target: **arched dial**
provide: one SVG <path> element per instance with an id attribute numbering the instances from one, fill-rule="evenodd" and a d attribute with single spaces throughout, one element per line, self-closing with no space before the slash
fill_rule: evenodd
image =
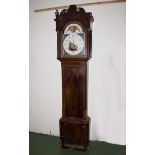
<path id="1" fill-rule="evenodd" d="M 81 27 L 77 24 L 70 24 L 70 26 L 69 24 L 65 30 L 64 35 L 64 39 L 63 44 L 64 52 L 65 52 L 70 55 L 77 55 L 83 52 L 84 48 L 84 34 Z"/>

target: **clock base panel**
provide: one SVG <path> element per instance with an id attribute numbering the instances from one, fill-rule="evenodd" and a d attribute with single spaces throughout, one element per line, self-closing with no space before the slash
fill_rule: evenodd
<path id="1" fill-rule="evenodd" d="M 88 117 L 84 118 L 72 117 L 63 117 L 59 120 L 60 126 L 60 134 L 61 146 L 64 148 L 80 150 L 86 151 L 88 149 L 89 143 L 89 134 L 90 122 L 90 118 Z"/>

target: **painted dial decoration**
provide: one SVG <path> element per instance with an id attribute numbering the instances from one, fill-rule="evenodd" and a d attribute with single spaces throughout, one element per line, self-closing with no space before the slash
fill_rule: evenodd
<path id="1" fill-rule="evenodd" d="M 75 55 L 82 54 L 83 56 L 84 52 L 84 34 L 81 27 L 77 24 L 71 24 L 69 25 L 68 25 L 64 32 L 64 40 L 63 42 L 64 54 Z"/>

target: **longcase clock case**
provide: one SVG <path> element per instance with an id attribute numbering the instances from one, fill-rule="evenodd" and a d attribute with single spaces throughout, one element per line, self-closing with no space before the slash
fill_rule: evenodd
<path id="1" fill-rule="evenodd" d="M 57 59 L 61 61 L 62 75 L 62 116 L 60 119 L 60 136 L 61 144 L 63 148 L 70 148 L 82 150 L 86 150 L 89 145 L 89 137 L 90 119 L 87 114 L 87 91 L 88 65 L 88 61 L 91 57 L 92 53 L 91 48 L 92 50 L 92 24 L 94 20 L 92 14 L 86 12 L 83 8 L 79 8 L 75 5 L 70 5 L 69 9 L 65 9 L 60 12 L 56 11 L 56 17 L 55 22 L 56 20 L 57 42 Z M 79 44 L 79 48 L 72 44 L 69 40 L 72 36 L 79 41 L 74 40 L 76 44 Z M 66 46 L 70 46 L 71 50 L 65 50 Z M 82 49 L 80 50 L 77 49 Z"/>

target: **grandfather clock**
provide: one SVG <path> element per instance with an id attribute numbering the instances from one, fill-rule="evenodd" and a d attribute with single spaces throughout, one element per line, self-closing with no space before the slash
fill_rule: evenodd
<path id="1" fill-rule="evenodd" d="M 59 121 L 60 123 L 60 136 L 61 144 L 63 148 L 69 148 L 82 150 L 86 150 L 89 145 L 89 137 L 90 119 L 87 114 L 87 94 L 88 80 L 87 82 L 88 76 L 88 61 L 91 57 L 92 53 L 91 48 L 92 50 L 92 29 L 93 17 L 91 13 L 87 13 L 83 8 L 80 8 L 75 5 L 70 5 L 68 9 L 65 9 L 60 12 L 56 11 L 56 17 L 55 22 L 56 20 L 57 42 L 57 59 L 61 61 L 62 75 L 62 116 Z"/>

